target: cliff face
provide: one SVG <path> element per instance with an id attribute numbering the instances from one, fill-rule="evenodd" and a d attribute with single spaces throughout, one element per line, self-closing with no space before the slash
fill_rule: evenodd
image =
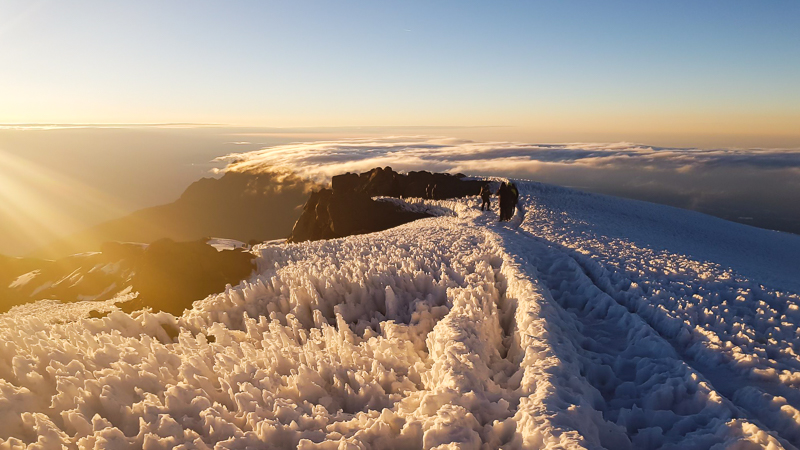
<path id="1" fill-rule="evenodd" d="M 146 307 L 179 315 L 187 308 L 191 308 L 194 301 L 202 299 L 211 294 L 225 290 L 226 283 L 234 285 L 249 277 L 254 267 L 252 263 L 254 256 L 246 250 L 229 250 L 219 251 L 203 240 L 187 242 L 175 242 L 169 239 L 162 239 L 149 245 L 136 262 L 131 280 L 131 289 L 139 294 L 136 299 L 120 304 L 123 311 L 130 312 Z"/>
<path id="2" fill-rule="evenodd" d="M 455 198 L 479 194 L 481 188 L 487 182 L 475 180 L 465 180 L 463 174 L 454 175 L 422 171 L 400 174 L 387 167 L 373 169 L 368 172 L 357 174 L 349 173 L 332 177 L 331 189 L 323 189 L 313 193 L 305 205 L 301 216 L 295 224 L 289 242 L 296 242 L 334 238 L 379 231 L 394 227 L 408 222 L 431 216 L 425 213 L 407 211 L 392 203 L 376 201 L 370 197 L 416 197 L 438 199 Z"/>
<path id="3" fill-rule="evenodd" d="M 295 176 L 271 173 L 243 173 L 229 172 L 219 179 L 205 178 L 190 185 L 179 199 L 172 203 L 140 210 L 128 216 L 102 224 L 40 249 L 33 256 L 55 259 L 79 252 L 100 250 L 102 242 L 115 241 L 150 243 L 165 238 L 181 241 L 197 240 L 207 236 L 225 237 L 245 242 L 277 239 L 289 236 L 293 225 L 309 192 L 311 185 Z"/>

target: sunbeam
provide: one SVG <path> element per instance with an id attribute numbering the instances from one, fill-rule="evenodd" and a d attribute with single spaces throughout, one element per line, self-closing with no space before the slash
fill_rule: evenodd
<path id="1" fill-rule="evenodd" d="M 86 215 L 121 216 L 126 212 L 119 201 L 105 193 L 82 182 L 17 156 L 0 151 L 0 216 L 3 220 L 3 231 L 21 236 L 27 241 L 25 247 L 30 248 L 32 242 L 37 247 L 43 246 L 54 240 L 77 231 L 83 226 L 80 217 Z M 75 243 L 76 251 L 81 249 L 80 243 Z"/>

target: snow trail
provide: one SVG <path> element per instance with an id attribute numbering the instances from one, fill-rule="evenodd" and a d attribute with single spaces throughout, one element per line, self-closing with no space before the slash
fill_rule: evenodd
<path id="1" fill-rule="evenodd" d="M 527 188 L 534 213 L 526 215 L 521 228 L 533 232 L 570 257 L 598 290 L 644 320 L 677 351 L 679 357 L 719 388 L 719 392 L 730 400 L 743 412 L 739 413 L 777 432 L 784 444 L 800 445 L 797 379 L 798 374 L 797 341 L 797 315 L 793 314 L 800 302 L 797 294 L 768 288 L 718 264 L 694 260 L 689 256 L 641 247 L 632 242 L 602 234 L 604 230 L 595 223 L 581 222 L 581 217 L 574 214 L 567 218 L 553 204 L 553 196 L 541 196 L 542 185 L 528 184 Z M 561 201 L 575 202 L 614 201 L 600 196 L 591 197 L 563 190 Z M 773 278 L 777 285 L 793 286 L 791 270 L 781 267 L 789 276 Z M 791 236 L 778 236 L 786 241 L 798 248 L 798 240 Z M 723 261 L 736 263 L 736 257 L 722 258 Z M 576 211 L 592 210 L 585 204 Z M 549 200 L 536 206 L 538 198 Z"/>
<path id="2" fill-rule="evenodd" d="M 619 305 L 595 285 L 572 257 L 547 245 L 517 233 L 504 233 L 506 248 L 514 248 L 537 269 L 535 274 L 543 281 L 553 299 L 567 314 L 562 326 L 569 330 L 570 346 L 578 363 L 579 375 L 592 387 L 592 393 L 584 396 L 593 399 L 591 407 L 601 412 L 608 424 L 608 436 L 599 443 L 605 448 L 705 448 L 724 443 L 726 437 L 714 433 L 721 428 L 735 426 L 730 421 L 740 415 L 739 411 L 718 393 L 674 352 L 671 346 L 637 316 Z"/>

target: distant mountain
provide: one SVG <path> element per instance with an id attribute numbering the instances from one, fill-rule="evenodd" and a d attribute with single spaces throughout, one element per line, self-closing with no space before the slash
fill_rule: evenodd
<path id="1" fill-rule="evenodd" d="M 109 242 L 102 244 L 101 251 L 77 254 L 54 260 L 27 258 L 13 258 L 0 255 L 0 314 L 15 306 L 39 300 L 56 300 L 62 303 L 86 301 L 122 300 L 119 307 L 127 312 L 149 307 L 155 311 L 166 311 L 178 316 L 195 301 L 224 289 L 227 284 L 235 284 L 249 276 L 253 268 L 251 261 L 254 257 L 245 245 L 230 249 L 221 248 L 212 241 L 199 240 L 187 242 L 175 242 L 169 239 L 162 239 L 148 245 L 132 243 Z M 135 298 L 121 300 L 121 294 L 134 294 Z"/>
<path id="2" fill-rule="evenodd" d="M 102 243 L 112 241 L 150 243 L 167 237 L 176 241 L 191 241 L 210 236 L 219 236 L 247 242 L 254 240 L 259 242 L 288 237 L 295 222 L 302 212 L 302 207 L 308 196 L 312 184 L 293 175 L 267 172 L 255 173 L 228 172 L 219 179 L 204 178 L 190 185 L 177 201 L 169 204 L 143 209 L 121 218 L 103 223 L 43 247 L 29 256 L 55 259 L 79 252 L 98 251 Z"/>
<path id="3" fill-rule="evenodd" d="M 72 255 L 54 260 L 49 260 L 34 258 L 19 258 L 0 256 L 0 314 L 14 306 L 34 301 L 47 299 L 68 302 L 87 300 L 101 301 L 110 299 L 129 288 L 134 266 L 144 251 L 144 246 L 139 244 L 106 243 L 102 247 L 103 252 L 91 252 Z"/>

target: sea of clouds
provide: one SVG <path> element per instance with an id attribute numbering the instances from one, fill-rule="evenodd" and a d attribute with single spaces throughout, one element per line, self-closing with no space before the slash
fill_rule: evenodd
<path id="1" fill-rule="evenodd" d="M 800 203 L 800 149 L 713 149 L 657 147 L 625 142 L 608 144 L 598 143 L 538 144 L 510 142 L 481 142 L 449 138 L 415 137 L 390 137 L 386 138 L 360 138 L 279 145 L 252 152 L 231 154 L 216 160 L 229 163 L 227 171 L 271 170 L 275 168 L 288 168 L 311 180 L 322 182 L 339 173 L 365 171 L 378 166 L 388 166 L 401 171 L 420 170 L 456 172 L 472 175 L 514 177 L 573 187 L 584 190 L 665 204 L 707 213 L 728 219 L 767 228 L 800 233 L 800 213 L 795 206 Z"/>

